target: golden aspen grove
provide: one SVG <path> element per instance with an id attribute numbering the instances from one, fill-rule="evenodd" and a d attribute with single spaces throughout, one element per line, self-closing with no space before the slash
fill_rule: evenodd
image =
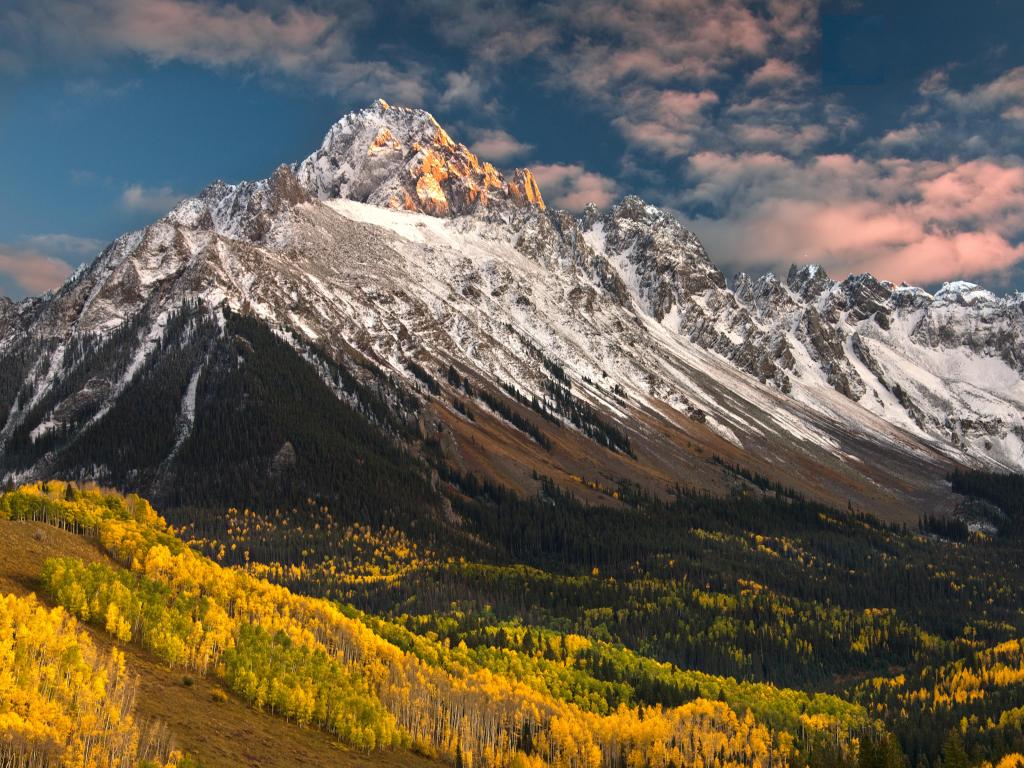
<path id="1" fill-rule="evenodd" d="M 411 577 L 478 569 L 478 580 L 495 577 L 463 560 L 442 561 L 394 529 L 355 525 L 338 529 L 325 511 L 309 528 L 234 510 L 226 514 L 226 536 L 185 540 L 144 499 L 92 487 L 52 481 L 23 486 L 0 496 L 0 519 L 46 522 L 93 541 L 111 558 L 105 563 L 58 556 L 47 560 L 40 575 L 40 593 L 57 607 L 46 608 L 33 598 L 4 597 L 5 665 L 0 680 L 0 714 L 8 765 L 176 765 L 189 759 L 169 750 L 168 738 L 139 727 L 132 717 L 132 676 L 116 650 L 106 657 L 96 652 L 75 621 L 84 621 L 121 643 L 138 644 L 173 669 L 217 680 L 245 702 L 300 726 L 320 728 L 347 746 L 368 753 L 407 749 L 461 766 L 543 766 L 640 768 L 819 765 L 900 766 L 906 760 L 886 726 L 894 709 L 919 722 L 983 703 L 997 708 L 954 720 L 942 746 L 945 768 L 958 764 L 1010 768 L 1019 757 L 1007 751 L 995 762 L 968 758 L 962 739 L 997 736 L 1010 746 L 1024 721 L 1016 695 L 1024 678 L 1024 655 L 1016 639 L 971 652 L 970 660 L 923 666 L 912 675 L 866 679 L 843 695 L 815 693 L 685 669 L 651 659 L 599 636 L 527 626 L 487 614 L 475 620 L 461 612 L 377 615 L 352 607 L 361 590 L 384 590 L 394 598 Z M 252 561 L 249 550 L 279 530 L 290 531 L 291 547 L 319 538 L 335 541 L 334 555 L 311 566 Z M 795 543 L 756 536 L 748 542 L 771 556 L 806 557 Z M 707 593 L 698 599 L 719 613 L 738 609 L 732 601 Z M 745 579 L 740 593 L 761 600 L 767 588 Z M 850 642 L 867 646 L 886 641 L 860 630 Z M 549 577 L 527 569 L 515 577 L 532 583 Z M 341 598 L 342 602 L 295 592 L 304 589 Z M 234 552 L 239 565 L 224 566 L 202 552 L 224 561 Z"/>
<path id="2" fill-rule="evenodd" d="M 180 754 L 168 751 L 164 735 L 158 730 L 139 725 L 133 715 L 135 691 L 131 672 L 126 670 L 123 656 L 116 652 L 101 654 L 64 608 L 46 608 L 33 597 L 0 596 L 0 767 L 13 768 L 58 765 L 80 768 L 177 767 L 187 765 Z"/>
<path id="3" fill-rule="evenodd" d="M 256 707 L 267 708 L 299 724 L 316 724 L 345 742 L 365 750 L 412 746 L 463 761 L 464 765 L 641 766 L 697 765 L 754 766 L 786 765 L 794 751 L 792 734 L 759 724 L 750 710 L 741 715 L 722 702 L 699 699 L 680 707 L 618 708 L 607 714 L 593 714 L 512 677 L 454 663 L 434 667 L 380 637 L 358 619 L 325 600 L 303 597 L 237 569 L 224 568 L 184 546 L 143 499 L 49 484 L 24 487 L 1 498 L 0 508 L 9 519 L 40 519 L 93 535 L 124 569 L 58 558 L 48 563 L 42 579 L 45 591 L 74 616 L 95 623 L 122 640 L 139 641 L 171 666 L 217 676 Z"/>

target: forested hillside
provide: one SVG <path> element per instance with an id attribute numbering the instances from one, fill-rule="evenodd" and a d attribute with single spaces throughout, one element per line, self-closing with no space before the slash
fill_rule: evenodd
<path id="1" fill-rule="evenodd" d="M 609 507 L 588 507 L 548 484 L 539 498 L 523 499 L 465 476 L 446 477 L 462 535 L 453 538 L 339 517 L 317 501 L 275 511 L 232 510 L 183 528 L 169 528 L 143 499 L 57 482 L 22 487 L 0 496 L 0 518 L 47 520 L 95 540 L 114 560 L 109 564 L 59 557 L 48 562 L 41 577 L 46 598 L 122 641 L 141 644 L 172 668 L 213 679 L 251 704 L 363 750 L 412 749 L 459 765 L 770 766 L 1011 765 L 1024 746 L 1020 708 L 1024 698 L 1022 578 L 1012 537 L 976 537 L 957 544 L 809 503 L 783 489 L 769 498 L 740 489 L 727 501 L 678 490 L 669 505 L 625 485 L 608 490 Z"/>

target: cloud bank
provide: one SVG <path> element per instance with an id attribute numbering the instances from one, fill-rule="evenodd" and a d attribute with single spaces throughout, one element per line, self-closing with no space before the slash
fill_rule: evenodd
<path id="1" fill-rule="evenodd" d="M 548 201 L 577 211 L 588 201 L 605 207 L 623 192 L 637 192 L 673 209 L 707 242 L 716 260 L 747 269 L 779 269 L 794 261 L 820 261 L 835 275 L 868 270 L 894 280 L 927 282 L 1005 272 L 1024 258 L 1021 171 L 1024 137 L 1024 67 L 1012 67 L 966 83 L 955 63 L 923 74 L 902 118 L 868 135 L 861 116 L 825 89 L 814 67 L 821 36 L 818 0 L 567 0 L 557 3 L 474 0 L 409 0 L 387 11 L 365 0 L 250 0 L 226 3 L 210 0 L 13 0 L 0 9 L 0 71 L 14 73 L 63 61 L 79 64 L 136 55 L 157 65 L 173 61 L 281 80 L 299 79 L 348 100 L 375 97 L 469 114 L 471 147 L 486 160 L 531 165 Z M 502 120 L 515 105 L 500 102 L 501 94 L 530 88 L 570 97 L 618 136 L 625 150 L 612 164 L 581 156 L 554 159 L 504 130 Z M 163 213 L 181 197 L 174 189 L 131 185 L 120 200 L 127 210 Z M 388 33 L 390 13 L 402 13 L 418 40 L 389 40 L 373 49 L 363 45 L 369 30 Z M 448 59 L 432 55 L 437 47 L 453 54 Z"/>

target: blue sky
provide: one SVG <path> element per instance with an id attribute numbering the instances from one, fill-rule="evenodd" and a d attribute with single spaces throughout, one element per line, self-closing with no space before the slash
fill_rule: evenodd
<path id="1" fill-rule="evenodd" d="M 336 117 L 377 99 L 430 109 L 454 136 L 500 167 L 530 166 L 550 203 L 576 209 L 591 200 L 604 207 L 633 192 L 678 213 L 726 272 L 782 270 L 791 262 L 820 261 L 836 278 L 858 271 L 929 286 L 954 278 L 971 278 L 999 291 L 1024 288 L 1024 7 L 1017 0 L 860 2 L 797 0 L 655 0 L 531 3 L 422 0 L 415 2 L 241 0 L 5 0 L 0 11 L 0 293 L 17 297 L 51 288 L 116 235 L 160 217 L 182 196 L 196 193 L 211 180 L 257 178 L 312 151 Z"/>

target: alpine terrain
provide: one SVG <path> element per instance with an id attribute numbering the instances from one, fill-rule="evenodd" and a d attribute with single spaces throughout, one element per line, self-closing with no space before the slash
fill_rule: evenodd
<path id="1" fill-rule="evenodd" d="M 437 440 L 447 463 L 524 491 L 539 473 L 564 486 L 576 476 L 608 484 L 629 477 L 658 495 L 678 482 L 714 490 L 735 464 L 825 501 L 898 519 L 916 519 L 918 507 L 950 508 L 946 474 L 954 464 L 997 469 L 1024 469 L 1024 296 L 999 297 L 971 283 L 949 283 L 935 294 L 857 274 L 837 283 L 816 266 L 794 266 L 786 277 L 738 275 L 729 283 L 692 233 L 670 214 L 631 196 L 604 212 L 590 206 L 579 216 L 548 208 L 529 169 L 505 175 L 452 139 L 428 112 L 378 103 L 340 119 L 311 156 L 256 182 L 214 183 L 145 229 L 124 235 L 53 294 L 0 305 L 0 472 L 16 481 L 59 474 L 127 485 L 166 500 L 181 479 L 202 471 L 212 412 L 243 407 L 229 381 L 245 367 L 250 343 L 235 324 L 252 323 L 286 344 L 338 399 L 372 413 L 371 401 L 381 400 L 402 423 L 417 425 L 413 441 Z M 284 434 L 249 441 L 237 458 L 263 475 L 295 460 L 299 447 Z M 144 405 L 146 432 L 112 446 L 113 435 L 135 430 Z"/>

